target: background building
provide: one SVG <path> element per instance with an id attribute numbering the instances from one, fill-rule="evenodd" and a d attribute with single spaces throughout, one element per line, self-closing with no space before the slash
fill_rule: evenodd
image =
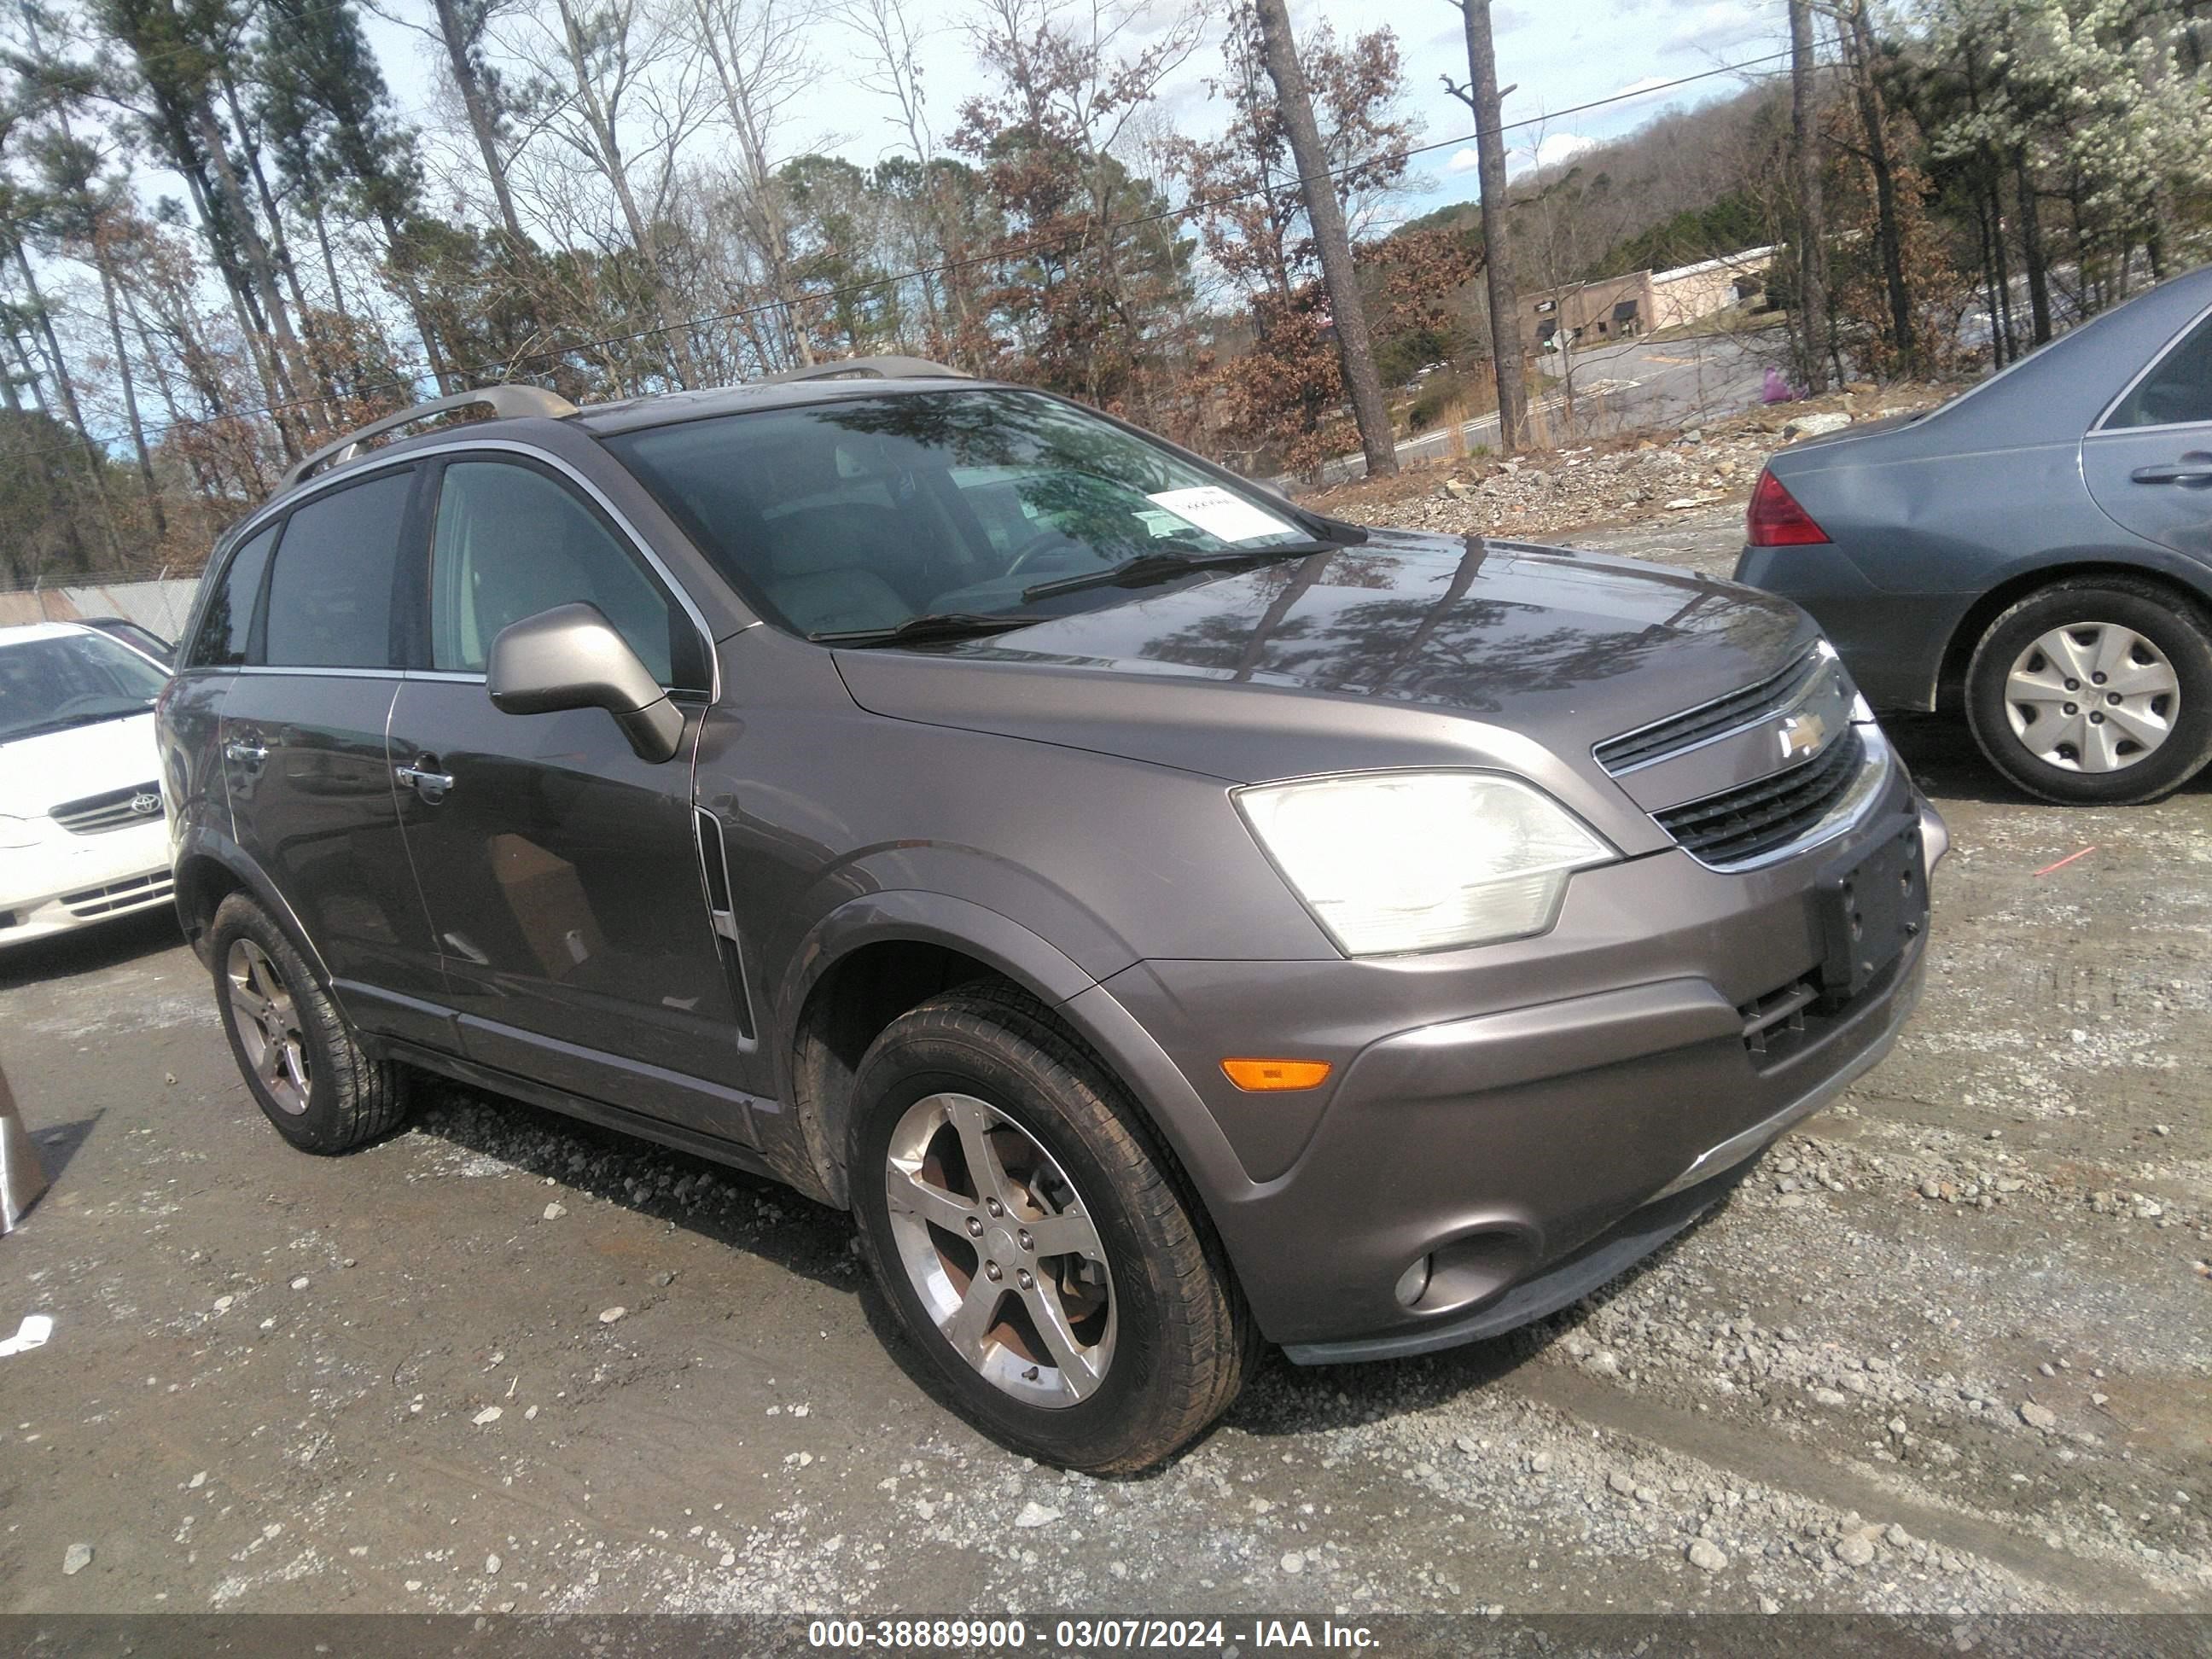
<path id="1" fill-rule="evenodd" d="M 1530 344 L 1544 349 L 1564 330 L 1577 345 L 1629 337 L 1695 322 L 1744 303 L 1762 291 L 1775 249 L 1765 246 L 1660 272 L 1644 270 L 1538 293 L 1522 301 L 1525 335 Z"/>

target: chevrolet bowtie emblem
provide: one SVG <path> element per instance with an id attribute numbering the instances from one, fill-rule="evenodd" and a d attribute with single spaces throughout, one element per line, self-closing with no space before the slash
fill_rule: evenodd
<path id="1" fill-rule="evenodd" d="M 1816 713 L 1786 717 L 1777 732 L 1783 757 L 1787 760 L 1818 750 L 1825 740 L 1826 731 L 1826 722 Z"/>

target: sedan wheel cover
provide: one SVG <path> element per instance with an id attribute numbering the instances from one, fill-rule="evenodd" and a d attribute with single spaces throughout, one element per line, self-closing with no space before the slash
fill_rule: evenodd
<path id="1" fill-rule="evenodd" d="M 250 939 L 240 938 L 232 942 L 225 963 L 228 998 L 234 1024 L 252 1073 L 280 1109 L 293 1116 L 306 1113 L 312 1085 L 311 1062 L 294 994 L 268 954 Z"/>
<path id="2" fill-rule="evenodd" d="M 931 1321 L 962 1359 L 1000 1390 L 1025 1403 L 1051 1408 L 1075 1406 L 1095 1393 L 1105 1379 L 1115 1351 L 1118 1304 L 1103 1246 L 1090 1210 L 1055 1159 L 1029 1132 L 984 1102 L 963 1094 L 939 1093 L 918 1101 L 903 1113 L 890 1138 L 884 1177 L 892 1233 L 902 1265 Z"/>
<path id="3" fill-rule="evenodd" d="M 2124 769 L 2147 758 L 2166 743 L 2181 711 L 2179 676 L 2166 655 L 2146 636 L 2117 623 L 2090 622 L 2070 624 L 2043 634 L 2015 658 L 2003 685 L 2004 709 L 2013 734 L 2034 757 L 2061 769 L 2086 774 L 2105 774 Z"/>

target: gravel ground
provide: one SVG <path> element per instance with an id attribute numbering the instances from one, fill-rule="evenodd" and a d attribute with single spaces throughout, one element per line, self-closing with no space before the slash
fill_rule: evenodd
<path id="1" fill-rule="evenodd" d="M 0 960 L 0 1056 L 57 1176 L 55 1190 L 0 1251 L 0 1326 L 50 1313 L 52 1340 L 0 1364 L 0 1611 L 2212 1611 L 2208 1073 L 2212 1054 L 2212 783 L 2146 810 L 2063 812 L 2011 799 L 1955 729 L 1915 722 L 1896 736 L 1951 823 L 1956 851 L 1938 875 L 1928 996 L 1893 1058 L 1771 1152 L 1730 1202 L 1638 1271 L 1531 1331 L 1418 1362 L 1302 1370 L 1272 1355 L 1219 1431 L 1152 1477 L 1104 1482 L 1036 1467 L 980 1438 L 933 1402 L 881 1330 L 843 1218 L 773 1186 L 494 1097 L 438 1087 L 405 1133 L 337 1161 L 288 1152 L 235 1079 L 203 972 L 159 920 Z M 1725 571 L 1741 510 L 1723 504 L 1577 542 Z"/>
<path id="2" fill-rule="evenodd" d="M 1407 463 L 1395 477 L 1346 484 L 1301 498 L 1322 510 L 1359 523 L 1382 523 L 1452 533 L 1544 538 L 1597 523 L 1620 527 L 1676 524 L 1710 525 L 1705 508 L 1725 503 L 1733 526 L 1741 525 L 1741 504 L 1770 453 L 1802 437 L 1931 407 L 1960 389 L 1954 384 L 1905 382 L 1881 387 L 1864 383 L 1815 399 L 1765 407 L 1685 431 L 1646 430 L 1605 436 L 1554 452 L 1502 458 L 1487 453 Z M 1724 539 L 1725 565 L 1731 565 L 1741 537 L 1732 533 Z"/>

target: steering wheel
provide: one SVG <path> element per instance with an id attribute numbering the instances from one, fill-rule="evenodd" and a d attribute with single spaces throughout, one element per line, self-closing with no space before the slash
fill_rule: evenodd
<path id="1" fill-rule="evenodd" d="M 1056 529 L 1048 528 L 1038 532 L 1016 550 L 1002 574 L 1010 577 L 1022 572 L 1036 556 L 1054 547 L 1066 547 L 1087 554 L 1092 550 L 1085 544 Z"/>

